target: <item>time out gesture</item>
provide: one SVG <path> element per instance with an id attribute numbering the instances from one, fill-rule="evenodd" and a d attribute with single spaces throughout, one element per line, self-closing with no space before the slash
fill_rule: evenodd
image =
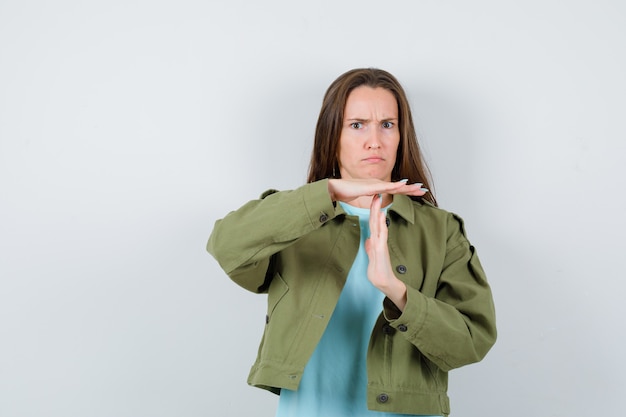
<path id="1" fill-rule="evenodd" d="M 406 304 L 406 285 L 394 275 L 391 263 L 387 243 L 388 229 L 386 223 L 386 217 L 382 207 L 391 203 L 393 194 L 402 194 L 410 196 L 421 196 L 428 192 L 420 183 L 408 184 L 406 180 L 394 182 L 389 182 L 376 179 L 330 179 L 328 186 L 330 196 L 333 201 L 339 201 L 363 208 L 370 207 L 370 216 L 369 221 L 370 235 L 365 244 L 365 249 L 369 259 L 367 273 L 369 281 L 382 292 L 402 311 Z"/>

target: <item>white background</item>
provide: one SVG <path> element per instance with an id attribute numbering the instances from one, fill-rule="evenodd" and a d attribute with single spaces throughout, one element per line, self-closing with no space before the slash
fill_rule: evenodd
<path id="1" fill-rule="evenodd" d="M 278 1 L 48 1 L 4 0 L 0 2 L 0 417 L 169 416 L 273 416 L 277 397 L 245 385 L 263 327 L 265 297 L 247 293 L 231 282 L 204 248 L 215 220 L 268 188 L 292 189 L 305 181 L 315 122 L 326 86 L 347 69 L 369 66 L 384 68 L 397 76 L 409 94 L 425 154 L 431 166 L 440 205 L 463 216 L 493 286 L 498 314 L 499 340 L 484 362 L 451 372 L 452 416 L 578 416 L 621 415 L 626 387 L 624 348 L 624 307 L 626 107 L 626 3 L 619 0 L 546 0 Z"/>

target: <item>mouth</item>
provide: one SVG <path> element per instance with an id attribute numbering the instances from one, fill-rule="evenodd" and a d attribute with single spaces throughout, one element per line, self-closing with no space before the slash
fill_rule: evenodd
<path id="1" fill-rule="evenodd" d="M 384 161 L 384 158 L 383 158 L 379 156 L 370 156 L 372 157 L 364 158 L 363 160 L 364 162 L 371 163 L 376 163 Z"/>

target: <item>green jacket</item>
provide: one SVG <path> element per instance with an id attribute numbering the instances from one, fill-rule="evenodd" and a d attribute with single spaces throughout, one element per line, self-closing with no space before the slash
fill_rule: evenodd
<path id="1" fill-rule="evenodd" d="M 396 413 L 448 415 L 450 411 L 447 393 L 447 374 L 449 370 L 482 360 L 496 340 L 495 315 L 491 291 L 475 251 L 466 238 L 461 218 L 433 206 L 398 194 L 388 212 L 389 226 L 388 245 L 392 264 L 398 277 L 407 285 L 407 305 L 401 313 L 389 299 L 385 299 L 370 339 L 367 360 L 368 383 L 367 396 L 369 409 Z M 293 191 L 270 191 L 217 221 L 206 247 L 234 282 L 250 291 L 268 294 L 266 325 L 255 362 L 247 383 L 279 393 L 281 388 L 297 389 L 305 367 L 328 323 L 359 247 L 360 230 L 357 218 L 348 215 L 329 198 L 327 179 L 305 185 Z"/>

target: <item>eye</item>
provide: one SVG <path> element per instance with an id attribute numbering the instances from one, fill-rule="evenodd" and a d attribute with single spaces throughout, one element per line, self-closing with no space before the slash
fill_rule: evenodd
<path id="1" fill-rule="evenodd" d="M 394 123 L 392 122 L 386 121 L 382 123 L 382 127 L 386 129 L 391 129 L 394 125 Z"/>
<path id="2" fill-rule="evenodd" d="M 349 125 L 354 129 L 361 129 L 363 126 L 364 125 L 360 122 L 354 122 Z"/>

